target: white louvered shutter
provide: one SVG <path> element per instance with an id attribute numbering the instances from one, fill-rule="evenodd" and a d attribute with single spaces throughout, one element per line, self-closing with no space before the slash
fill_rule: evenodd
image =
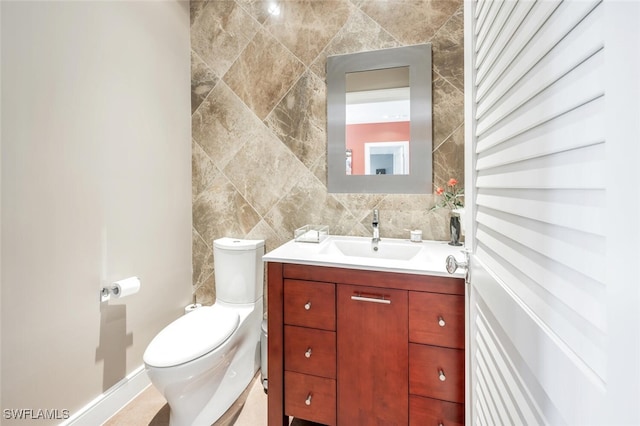
<path id="1" fill-rule="evenodd" d="M 465 2 L 465 40 L 467 148 L 466 156 L 467 224 L 467 247 L 471 249 L 469 303 L 469 346 L 467 423 L 476 425 L 605 424 L 640 424 L 640 348 L 639 289 L 638 266 L 639 178 L 640 108 L 633 92 L 640 77 L 640 8 L 637 2 L 563 1 L 481 1 Z M 610 172 L 618 170 L 628 180 L 618 186 L 622 179 Z M 615 221 L 621 208 L 624 220 Z M 616 122 L 617 113 L 628 119 Z"/>

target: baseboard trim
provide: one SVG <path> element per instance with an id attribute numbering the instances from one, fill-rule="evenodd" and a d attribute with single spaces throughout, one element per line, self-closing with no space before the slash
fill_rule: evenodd
<path id="1" fill-rule="evenodd" d="M 100 425 L 104 423 L 138 395 L 151 384 L 143 365 L 142 365 L 135 370 L 98 397 L 81 409 L 59 426 L 71 426 Z"/>

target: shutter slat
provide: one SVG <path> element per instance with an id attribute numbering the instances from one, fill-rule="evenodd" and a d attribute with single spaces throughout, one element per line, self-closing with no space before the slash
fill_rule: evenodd
<path id="1" fill-rule="evenodd" d="M 478 103 L 476 114 L 479 119 L 491 121 L 490 117 L 485 117 L 493 112 L 498 99 L 501 105 L 508 105 L 513 110 L 547 88 L 603 48 L 602 31 L 600 13 L 590 13 L 564 38 L 561 33 L 555 36 L 561 40 L 539 60 L 536 64 L 531 67 L 527 64 L 511 68 L 509 73 L 505 74 L 500 83 L 491 93 Z M 535 76 L 535 78 L 526 78 L 529 76 Z"/>
<path id="2" fill-rule="evenodd" d="M 493 45 L 491 49 L 487 49 L 482 52 L 485 59 L 481 62 L 476 64 L 478 71 L 476 77 L 476 83 L 482 83 L 484 79 L 496 64 L 496 61 L 501 57 L 501 53 L 513 40 L 514 35 L 519 26 L 523 23 L 528 14 L 535 5 L 535 2 L 508 2 L 509 7 L 503 8 L 505 14 L 499 18 L 504 19 L 503 26 L 499 32 L 491 35 Z M 478 97 L 478 102 L 482 99 Z"/>
<path id="3" fill-rule="evenodd" d="M 501 31 L 491 35 L 494 37 L 491 41 L 493 48 L 482 51 L 482 53 L 486 59 L 481 62 L 475 63 L 478 70 L 476 77 L 476 82 L 486 90 L 488 84 L 484 81 L 487 76 L 491 77 L 489 81 L 495 81 L 494 73 L 497 68 L 502 72 L 506 69 L 504 62 L 500 62 L 503 57 L 503 50 L 508 49 L 512 49 L 518 39 L 515 37 L 517 29 L 526 22 L 527 16 L 536 5 L 536 2 L 508 2 L 512 7 L 504 10 L 509 11 L 510 15 L 505 19 L 504 26 Z M 477 100 L 481 101 L 484 96 L 479 96 Z M 488 75 L 491 70 L 491 76 Z"/>
<path id="4" fill-rule="evenodd" d="M 477 134 L 480 140 L 479 144 L 491 146 L 501 142 L 515 135 L 523 130 L 527 130 L 595 99 L 603 95 L 602 54 L 598 53 L 589 58 L 579 67 L 574 69 L 546 90 L 527 100 L 522 106 L 518 107 L 509 104 L 501 105 L 491 119 L 479 120 L 477 126 Z"/>
<path id="5" fill-rule="evenodd" d="M 487 327 L 486 321 L 484 317 L 479 329 L 479 348 L 481 348 L 481 352 L 486 353 L 492 365 L 495 372 L 496 379 L 500 385 L 500 400 L 508 408 L 507 412 L 512 420 L 501 424 L 540 424 L 540 417 L 530 410 L 528 404 L 518 404 L 516 400 L 529 400 L 521 381 L 517 380 L 513 375 L 501 375 L 500 372 L 505 371 L 514 372 L 513 363 L 505 354 L 505 351 L 496 337 Z"/>
<path id="6" fill-rule="evenodd" d="M 604 335 L 592 322 L 591 314 L 580 315 L 571 309 L 577 306 L 573 299 L 561 300 L 550 296 L 543 285 L 549 288 L 558 283 L 553 276 L 545 271 L 540 271 L 540 267 L 514 253 L 513 249 L 517 244 L 507 244 L 507 240 L 494 235 L 484 230 L 479 230 L 478 234 L 483 237 L 483 245 L 479 247 L 479 251 L 489 254 L 495 254 L 494 247 L 504 256 L 492 256 L 488 263 L 504 280 L 521 280 L 510 286 L 510 290 L 521 300 L 538 320 L 554 330 L 554 334 L 561 340 L 563 344 L 602 379 L 606 377 L 606 367 L 604 355 L 605 340 Z M 536 273 L 540 277 L 546 274 L 550 278 L 551 282 L 537 282 L 531 277 L 526 275 L 530 272 Z M 604 314 L 597 309 L 592 315 L 604 318 Z M 515 262 L 509 265 L 500 264 L 498 260 Z M 491 247 L 490 252 L 486 247 Z"/>
<path id="7" fill-rule="evenodd" d="M 476 58 L 476 63 L 478 67 L 483 62 L 485 55 L 479 53 L 482 52 L 486 52 L 486 49 L 483 49 L 483 43 L 490 33 L 497 31 L 496 27 L 499 27 L 498 16 L 503 8 L 504 2 L 493 2 L 492 7 L 490 8 L 482 28 L 479 30 L 476 41 L 478 54 Z"/>
<path id="8" fill-rule="evenodd" d="M 482 27 L 486 16 L 494 0 L 478 0 L 478 6 L 476 9 L 476 23 L 474 27 L 476 36 Z"/>
<path id="9" fill-rule="evenodd" d="M 546 258 L 549 264 L 551 259 L 556 265 L 547 272 L 544 268 L 537 280 L 547 287 L 548 291 L 570 304 L 585 304 L 584 317 L 594 310 L 594 306 L 600 298 L 604 296 L 602 286 L 605 275 L 606 266 L 596 260 L 603 254 L 604 246 L 603 238 L 589 234 L 580 234 L 573 231 L 544 224 L 521 218 L 514 218 L 505 214 L 484 209 L 477 213 L 478 223 L 501 234 Z M 600 315 L 587 320 L 595 323 L 600 329 L 604 330 L 604 317 Z M 561 241 L 551 236 L 555 234 L 567 238 L 575 237 L 575 241 L 569 242 Z M 575 309 L 579 312 L 584 311 L 578 305 Z M 568 301 L 575 296 L 575 302 Z M 555 284 L 547 283 L 554 280 Z"/>
<path id="10" fill-rule="evenodd" d="M 601 113 L 604 109 L 604 98 L 600 97 L 578 108 L 561 115 L 552 120 L 535 127 L 528 131 L 517 135 L 495 147 L 482 150 L 478 150 L 478 157 L 476 167 L 479 171 L 538 157 L 559 153 L 576 148 L 585 147 L 604 142 L 604 117 Z"/>
<path id="11" fill-rule="evenodd" d="M 579 189 L 605 188 L 604 168 L 605 154 L 604 144 L 602 143 L 582 148 L 507 164 L 502 166 L 496 166 L 486 171 L 479 171 L 477 179 L 477 186 L 485 188 L 546 188 Z"/>
<path id="12" fill-rule="evenodd" d="M 569 190 L 537 190 L 483 189 L 478 191 L 476 204 L 480 207 L 485 207 L 542 222 L 600 236 L 604 235 L 604 213 L 603 208 L 605 195 L 604 191 L 592 190 L 573 191 Z"/>
<path id="13" fill-rule="evenodd" d="M 496 422 L 493 424 L 521 424 L 513 420 L 510 414 L 514 414 L 516 410 L 507 410 L 506 406 L 513 406 L 509 393 L 501 380 L 497 380 L 500 378 L 498 369 L 493 361 L 492 356 L 496 348 L 494 347 L 488 348 L 486 342 L 481 334 L 478 344 L 480 351 L 483 356 L 478 358 L 478 366 L 482 374 L 484 381 L 485 392 L 494 396 L 502 402 L 501 404 L 492 404 L 492 416 Z"/>
<path id="14" fill-rule="evenodd" d="M 492 68 L 490 73 L 484 69 L 477 69 L 480 76 L 476 76 L 477 91 L 476 96 L 477 101 L 481 100 L 497 83 L 501 81 L 505 72 L 513 63 L 517 61 L 520 55 L 525 53 L 531 55 L 537 53 L 538 49 L 527 51 L 526 48 L 531 42 L 532 37 L 542 28 L 547 20 L 559 6 L 559 2 L 555 1 L 544 1 L 542 2 L 535 2 L 534 6 L 527 15 L 525 20 L 512 37 L 504 50 L 500 54 Z M 491 41 L 486 45 L 491 46 L 494 41 Z"/>
<path id="15" fill-rule="evenodd" d="M 567 392 L 566 387 L 569 383 L 573 389 L 580 389 L 582 395 L 590 401 L 595 401 L 605 396 L 604 380 L 540 319 L 514 294 L 504 284 L 500 285 L 497 280 L 481 279 L 481 284 L 477 289 L 477 303 L 484 312 L 490 312 L 494 318 L 491 321 L 491 331 L 500 333 L 498 339 L 504 345 L 503 350 L 518 367 L 513 371 L 501 370 L 501 374 L 511 374 L 517 371 L 533 401 L 544 405 L 546 421 L 539 424 L 557 424 L 567 422 L 562 420 L 562 415 L 555 419 L 554 407 L 569 407 L 579 405 Z M 482 247 L 478 247 L 479 256 L 483 256 L 487 260 L 486 269 L 500 273 L 499 262 L 488 253 L 481 252 Z M 588 412 L 578 410 L 571 413 L 571 419 L 576 424 L 589 423 Z M 553 374 L 537 375 L 533 372 L 542 370 L 542 363 L 554 362 Z M 513 393 L 518 393 L 518 388 L 510 389 Z M 539 357 L 540 352 L 550 357 Z M 518 401 L 526 403 L 526 398 Z"/>
<path id="16" fill-rule="evenodd" d="M 523 383 L 522 378 L 516 377 L 515 374 L 504 374 L 503 372 L 513 373 L 515 369 L 513 360 L 508 357 L 507 352 L 501 342 L 494 333 L 495 328 L 484 314 L 484 310 L 480 308 L 477 316 L 478 324 L 478 333 L 479 353 L 483 354 L 484 358 L 489 357 L 496 366 L 497 374 L 497 379 L 504 383 L 505 395 L 500 398 L 500 402 L 507 407 L 511 417 L 517 417 L 518 421 L 503 424 L 545 424 L 539 411 L 532 409 L 533 404 L 520 404 L 516 401 L 530 401 L 530 398 Z M 485 395 L 494 396 L 489 393 Z"/>
<path id="17" fill-rule="evenodd" d="M 485 425 L 495 425 L 499 423 L 494 419 L 492 408 L 490 408 L 489 403 L 494 401 L 486 398 L 483 398 L 477 402 L 480 407 L 482 420 L 480 424 Z M 489 395 L 487 388 L 485 379 L 479 367 L 476 377 L 477 384 L 476 388 L 479 395 Z"/>
<path id="18" fill-rule="evenodd" d="M 492 421 L 496 424 L 505 425 L 514 423 L 510 420 L 505 407 L 505 402 L 502 398 L 502 395 L 496 387 L 495 378 L 499 377 L 496 370 L 491 368 L 488 364 L 484 356 L 478 358 L 478 364 L 479 374 L 482 379 L 481 385 L 484 388 L 483 391 L 495 396 L 495 399 L 500 400 L 500 404 L 492 403 L 494 404 L 489 405 Z M 482 341 L 478 339 L 478 345 L 481 349 L 481 353 L 489 356 L 491 352 L 483 349 Z"/>

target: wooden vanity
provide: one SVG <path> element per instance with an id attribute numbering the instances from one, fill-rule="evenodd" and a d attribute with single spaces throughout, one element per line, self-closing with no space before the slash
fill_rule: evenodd
<path id="1" fill-rule="evenodd" d="M 330 425 L 348 426 L 379 425 L 417 426 L 464 425 L 465 372 L 464 367 L 464 278 L 386 272 L 288 263 L 268 262 L 268 425 L 288 425 L 288 416 Z"/>

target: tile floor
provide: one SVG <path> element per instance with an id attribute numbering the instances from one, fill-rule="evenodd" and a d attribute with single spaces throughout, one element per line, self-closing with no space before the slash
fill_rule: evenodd
<path id="1" fill-rule="evenodd" d="M 102 426 L 169 426 L 169 408 L 164 398 L 153 386 L 149 386 L 133 400 L 106 422 Z M 232 407 L 212 426 L 267 426 L 267 396 L 263 389 L 259 373 Z M 292 419 L 291 426 L 321 426 L 316 423 L 308 422 L 297 419 Z"/>

